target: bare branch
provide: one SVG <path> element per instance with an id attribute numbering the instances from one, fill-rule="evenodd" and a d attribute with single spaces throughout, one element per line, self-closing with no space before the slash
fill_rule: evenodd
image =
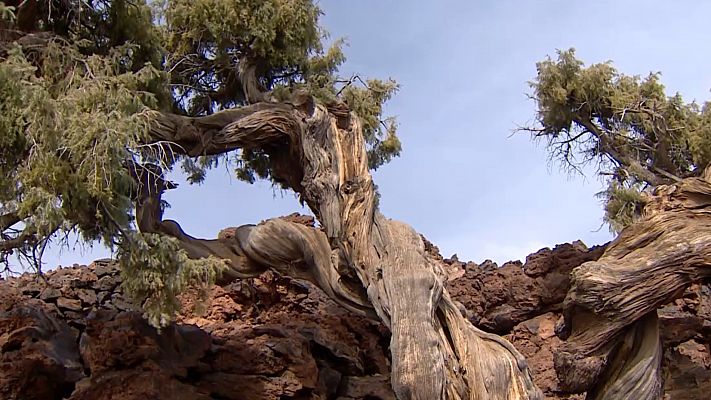
<path id="1" fill-rule="evenodd" d="M 16 212 L 11 212 L 4 214 L 0 215 L 0 231 L 3 231 L 16 224 L 21 221 L 20 217 L 19 216 Z"/>
<path id="2" fill-rule="evenodd" d="M 621 398 L 656 399 L 661 395 L 661 355 L 656 312 L 657 308 L 679 297 L 689 285 L 711 277 L 711 271 L 707 260 L 711 258 L 711 240 L 709 214 L 711 207 L 711 182 L 700 178 L 687 178 L 673 185 L 658 187 L 645 208 L 642 219 L 624 230 L 608 247 L 599 260 L 586 263 L 575 269 L 571 275 L 572 285 L 564 304 L 565 331 L 571 334 L 556 355 L 555 366 L 564 390 L 574 392 L 588 391 L 591 399 Z"/>
<path id="3" fill-rule="evenodd" d="M 599 140 L 600 152 L 607 155 L 619 165 L 627 168 L 633 175 L 646 182 L 654 186 L 666 183 L 666 180 L 653 173 L 641 165 L 638 161 L 619 151 L 612 142 L 610 136 L 601 130 L 590 121 L 580 116 L 575 116 L 574 121 L 596 137 Z"/>
<path id="4" fill-rule="evenodd" d="M 254 276 L 266 268 L 313 282 L 338 303 L 353 311 L 379 318 L 391 330 L 392 384 L 399 397 L 431 399 L 473 398 L 480 393 L 490 393 L 491 397 L 523 400 L 542 399 L 541 392 L 535 387 L 524 358 L 504 339 L 480 331 L 473 327 L 453 303 L 444 289 L 444 277 L 437 262 L 427 257 L 421 237 L 407 225 L 386 219 L 377 211 L 373 181 L 369 171 L 365 140 L 359 119 L 343 105 L 326 106 L 315 104 L 310 96 L 297 96 L 288 104 L 261 103 L 200 118 L 160 114 L 151 128 L 152 141 L 167 141 L 179 144 L 189 156 L 217 154 L 237 149 L 260 149 L 269 155 L 272 170 L 298 192 L 320 222 L 322 230 L 274 218 L 256 226 L 248 225 L 225 230 L 214 240 L 197 239 L 185 233 L 177 222 L 161 219 L 160 198 L 166 187 L 162 177 L 138 173 L 137 225 L 142 232 L 158 233 L 176 238 L 191 258 L 215 256 L 228 260 L 230 277 Z"/>
<path id="5" fill-rule="evenodd" d="M 300 125 L 293 112 L 293 106 L 287 104 L 265 103 L 260 103 L 241 108 L 222 111 L 205 117 L 187 117 L 174 114 L 167 114 L 155 113 L 150 129 L 150 144 L 161 141 L 174 144 L 173 149 L 176 153 L 183 154 L 193 157 L 204 155 L 212 155 L 221 154 L 241 148 L 247 148 L 263 146 L 269 143 L 284 143 L 296 135 Z"/>

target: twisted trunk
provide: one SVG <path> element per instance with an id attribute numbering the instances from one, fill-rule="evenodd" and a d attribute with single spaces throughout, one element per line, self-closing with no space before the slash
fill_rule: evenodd
<path id="1" fill-rule="evenodd" d="M 465 319 L 444 288 L 444 275 L 438 262 L 427 256 L 422 238 L 410 226 L 384 218 L 376 208 L 374 186 L 369 172 L 363 134 L 358 117 L 343 111 L 343 104 L 330 107 L 314 103 L 312 97 L 301 94 L 288 103 L 262 103 L 201 118 L 190 118 L 171 115 L 157 115 L 152 131 L 152 140 L 173 142 L 174 150 L 190 155 L 215 154 L 237 149 L 261 149 L 269 155 L 274 178 L 294 189 L 311 209 L 321 225 L 319 229 L 281 219 L 224 230 L 216 240 L 197 239 L 185 234 L 175 221 L 162 221 L 159 204 L 164 183 L 145 181 L 138 205 L 138 222 L 141 230 L 169 235 L 179 239 L 190 256 L 196 258 L 215 255 L 230 261 L 229 278 L 253 276 L 268 268 L 312 282 L 339 303 L 352 311 L 378 318 L 391 330 L 392 384 L 399 399 L 540 399 L 543 395 L 534 385 L 524 358 L 504 339 L 478 330 Z"/>
<path id="2" fill-rule="evenodd" d="M 643 399 L 662 399 L 661 353 L 656 308 L 681 296 L 687 286 L 711 276 L 711 169 L 707 169 L 705 178 L 687 178 L 676 184 L 657 187 L 642 219 L 623 231 L 598 261 L 585 263 L 572 272 L 572 286 L 565 301 L 565 332 L 571 335 L 556 355 L 555 366 L 565 391 L 576 392 L 588 391 L 588 399 L 628 398 Z"/>

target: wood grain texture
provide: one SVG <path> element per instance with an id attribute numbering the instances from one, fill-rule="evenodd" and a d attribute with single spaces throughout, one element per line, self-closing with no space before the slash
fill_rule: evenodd
<path id="1" fill-rule="evenodd" d="M 711 184 L 707 178 L 686 178 L 676 184 L 658 186 L 644 211 L 643 218 L 623 231 L 608 247 L 600 260 L 585 263 L 572 271 L 572 287 L 565 300 L 564 331 L 569 337 L 556 356 L 556 369 L 564 390 L 574 392 L 587 392 L 588 399 L 629 398 L 642 399 L 662 399 L 661 352 L 656 311 L 658 307 L 679 297 L 688 286 L 711 276 Z"/>
<path id="2" fill-rule="evenodd" d="M 173 150 L 187 155 L 216 154 L 242 148 L 261 148 L 269 155 L 274 178 L 292 188 L 311 209 L 321 226 L 316 228 L 280 219 L 225 230 L 216 240 L 197 239 L 187 235 L 175 221 L 163 221 L 158 208 L 162 188 L 151 190 L 147 184 L 138 205 L 141 231 L 166 234 L 178 238 L 192 257 L 198 258 L 213 254 L 229 261 L 229 278 L 254 276 L 268 267 L 294 277 L 311 281 L 340 304 L 352 311 L 380 319 L 391 331 L 392 385 L 399 399 L 446 399 L 509 400 L 542 399 L 542 394 L 534 385 L 525 360 L 505 339 L 478 330 L 465 318 L 444 289 L 441 265 L 426 254 L 422 238 L 408 225 L 382 217 L 376 207 L 374 185 L 368 169 L 366 148 L 359 119 L 342 104 L 321 105 L 304 93 L 297 93 L 289 103 L 259 103 L 201 118 L 157 115 L 151 131 L 152 142 L 170 142 Z"/>

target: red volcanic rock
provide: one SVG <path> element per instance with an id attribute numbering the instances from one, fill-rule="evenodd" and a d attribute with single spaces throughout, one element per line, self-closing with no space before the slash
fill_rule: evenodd
<path id="1" fill-rule="evenodd" d="M 558 311 L 570 284 L 569 275 L 571 270 L 584 262 L 596 260 L 602 255 L 605 248 L 598 246 L 589 249 L 580 241 L 569 244 L 558 245 L 553 250 L 546 248 L 528 256 L 524 265 L 519 262 L 509 262 L 500 267 L 490 261 L 486 261 L 481 265 L 448 260 L 444 261 L 457 277 L 448 281 L 447 286 L 450 294 L 467 308 L 470 320 L 479 327 L 494 333 L 503 334 L 508 333 L 518 323 L 550 311 Z"/>
<path id="2" fill-rule="evenodd" d="M 149 326 L 122 294 L 118 269 L 104 259 L 87 267 L 79 266 L 46 273 L 46 281 L 29 274 L 0 283 L 0 398 L 11 400 L 29 399 L 114 400 L 185 399 L 394 399 L 389 383 L 388 333 L 379 323 L 350 314 L 308 285 L 268 273 L 259 278 L 236 282 L 223 288 L 216 287 L 203 315 L 187 313 L 175 324 L 159 332 Z M 187 293 L 184 299 L 186 311 L 193 307 L 193 298 Z"/>
<path id="3" fill-rule="evenodd" d="M 583 399 L 585 395 L 570 395 L 560 391 L 558 378 L 553 367 L 553 354 L 563 341 L 555 335 L 555 329 L 569 284 L 569 272 L 583 262 L 595 260 L 603 254 L 604 247 L 599 246 L 588 249 L 580 242 L 556 246 L 553 250 L 547 248 L 528 256 L 524 265 L 519 262 L 506 263 L 500 268 L 490 261 L 479 265 L 472 263 L 462 263 L 456 260 L 443 260 L 450 275 L 447 285 L 452 297 L 466 307 L 469 319 L 483 329 L 503 335 L 525 356 L 532 371 L 535 382 L 549 399 Z M 693 285 L 684 293 L 683 297 L 659 310 L 661 336 L 665 349 L 664 370 L 667 399 L 706 399 L 711 388 L 711 353 L 708 348 L 711 341 L 711 289 L 706 285 Z"/>
<path id="4" fill-rule="evenodd" d="M 149 326 L 121 292 L 119 271 L 109 260 L 99 260 L 91 265 L 61 269 L 47 273 L 44 280 L 29 274 L 0 282 L 0 399 L 140 400 L 153 399 L 195 399 L 286 400 L 290 399 L 395 400 L 390 384 L 389 333 L 381 324 L 346 312 L 310 285 L 270 273 L 215 288 L 203 313 L 184 312 L 176 323 L 159 332 Z M 563 341 L 554 334 L 569 282 L 569 272 L 583 262 L 597 259 L 604 252 L 602 247 L 587 248 L 580 242 L 542 250 L 528 257 L 525 264 L 516 261 L 499 267 L 490 261 L 480 265 L 442 258 L 435 246 L 426 241 L 426 252 L 449 273 L 447 288 L 473 323 L 486 330 L 505 335 L 526 357 L 537 384 L 550 399 L 581 399 L 585 396 L 562 393 L 553 366 L 553 354 Z M 661 333 L 665 348 L 664 369 L 667 396 L 671 399 L 696 399 L 708 397 L 711 379 L 711 292 L 706 285 L 693 285 L 680 299 L 659 309 Z M 188 293 L 183 298 L 185 310 L 193 310 L 195 296 Z"/>

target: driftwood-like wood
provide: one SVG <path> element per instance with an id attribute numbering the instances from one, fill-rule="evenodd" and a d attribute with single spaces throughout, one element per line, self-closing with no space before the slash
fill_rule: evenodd
<path id="1" fill-rule="evenodd" d="M 315 228 L 277 218 L 258 224 L 224 230 L 216 240 L 196 239 L 186 234 L 175 221 L 163 221 L 159 205 L 165 183 L 144 182 L 138 204 L 138 224 L 141 230 L 178 237 L 191 258 L 214 255 L 229 261 L 228 279 L 257 275 L 268 267 L 294 277 L 311 281 L 340 304 L 352 311 L 378 318 L 391 330 L 392 385 L 399 399 L 433 400 L 438 399 L 542 399 L 542 394 L 534 385 L 527 365 L 520 353 L 504 339 L 478 330 L 461 314 L 444 287 L 444 275 L 439 262 L 427 256 L 422 239 L 410 226 L 383 217 L 376 208 L 374 186 L 368 168 L 366 150 L 359 118 L 344 110 L 344 105 L 325 106 L 314 102 L 309 95 L 299 94 L 289 103 L 259 103 L 201 118 L 190 118 L 173 115 L 157 115 L 151 132 L 152 140 L 170 142 L 174 150 L 191 156 L 221 153 L 236 149 L 263 149 L 270 157 L 274 178 L 295 190 L 314 213 L 321 226 Z"/>
<path id="2" fill-rule="evenodd" d="M 572 274 L 572 286 L 565 301 L 564 324 L 563 331 L 571 335 L 555 356 L 555 366 L 564 390 L 572 392 L 587 392 L 587 399 L 662 399 L 661 361 L 662 357 L 657 321 L 657 308 L 679 297 L 687 286 L 711 276 L 711 169 L 707 169 L 705 178 L 687 178 L 673 185 L 658 186 L 644 211 L 643 218 L 623 231 L 609 246 L 598 261 L 588 262 L 575 269 Z"/>

